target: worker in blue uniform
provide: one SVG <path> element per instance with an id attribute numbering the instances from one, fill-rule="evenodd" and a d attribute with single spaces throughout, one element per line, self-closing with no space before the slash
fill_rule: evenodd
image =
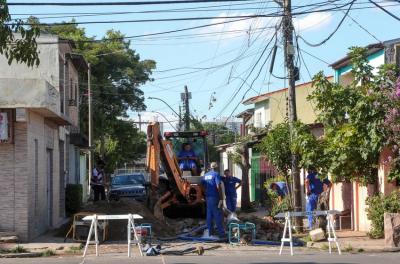
<path id="1" fill-rule="evenodd" d="M 228 210 L 232 212 L 236 212 L 237 198 L 237 190 L 241 185 L 241 181 L 239 178 L 232 176 L 232 175 L 229 169 L 224 170 L 224 176 L 222 180 L 224 184 L 226 201 L 226 205 Z"/>
<path id="2" fill-rule="evenodd" d="M 323 190 L 323 186 L 322 181 L 318 178 L 318 174 L 315 168 L 311 167 L 308 169 L 308 173 L 305 180 L 305 184 L 307 197 L 306 209 L 307 213 L 309 213 L 308 217 L 308 221 L 309 229 L 312 230 L 313 224 L 313 217 L 311 213 L 317 208 L 318 201 L 319 197 Z"/>
<path id="3" fill-rule="evenodd" d="M 279 203 L 281 203 L 283 199 L 288 193 L 288 191 L 286 183 L 281 181 L 279 182 L 274 182 L 270 184 L 270 188 L 278 195 L 278 199 Z"/>
<path id="4" fill-rule="evenodd" d="M 178 154 L 178 160 L 179 166 L 182 171 L 187 170 L 191 170 L 192 174 L 192 176 L 197 175 L 197 167 L 196 163 L 198 159 L 196 153 L 194 152 L 190 143 L 183 143 L 182 145 L 182 149 Z"/>
<path id="5" fill-rule="evenodd" d="M 202 185 L 204 189 L 205 193 L 206 200 L 207 206 L 207 213 L 206 222 L 210 237 L 213 233 L 214 221 L 216 226 L 219 237 L 225 237 L 225 232 L 222 221 L 223 220 L 222 209 L 222 203 L 223 199 L 221 185 L 221 178 L 217 170 L 218 165 L 215 161 L 210 164 L 211 170 L 204 175 L 202 181 Z"/>

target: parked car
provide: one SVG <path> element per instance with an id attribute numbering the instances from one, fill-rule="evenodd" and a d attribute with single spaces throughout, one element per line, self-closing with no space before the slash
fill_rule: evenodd
<path id="1" fill-rule="evenodd" d="M 123 197 L 133 198 L 140 201 L 145 201 L 147 197 L 147 189 L 148 183 L 146 183 L 145 176 L 141 173 L 135 173 L 133 174 L 128 174 L 116 175 L 112 177 L 109 191 L 108 196 L 109 200 L 113 200 L 117 201 Z"/>

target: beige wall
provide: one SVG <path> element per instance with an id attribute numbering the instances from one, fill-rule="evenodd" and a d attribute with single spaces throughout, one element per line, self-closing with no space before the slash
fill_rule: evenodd
<path id="1" fill-rule="evenodd" d="M 9 231 L 14 231 L 21 235 L 21 239 L 28 239 L 29 228 L 28 209 L 29 194 L 28 187 L 28 180 L 29 174 L 28 169 L 27 138 L 27 130 L 26 123 L 15 123 L 15 144 L 8 144 L 4 143 L 0 144 L 0 180 L 1 184 L 0 193 L 0 230 Z"/>
<path id="2" fill-rule="evenodd" d="M 0 144 L 0 181 L 3 185 L 0 189 L 0 230 L 7 231 L 16 232 L 20 239 L 24 241 L 34 238 L 48 230 L 47 183 L 47 163 L 46 148 L 53 149 L 53 213 L 52 218 L 53 226 L 56 227 L 61 223 L 60 213 L 59 194 L 60 189 L 58 137 L 58 129 L 56 125 L 48 122 L 41 116 L 33 112 L 28 112 L 26 122 L 15 122 L 15 144 Z M 37 139 L 38 145 L 37 179 L 35 176 L 35 139 Z"/>
<path id="3" fill-rule="evenodd" d="M 306 84 L 296 86 L 296 97 L 297 111 L 298 119 L 307 124 L 311 124 L 315 123 L 316 119 L 316 112 L 313 105 L 311 101 L 307 100 L 307 97 L 316 89 L 312 87 L 311 82 Z M 274 125 L 284 122 L 286 117 L 287 109 L 287 104 L 288 90 L 281 90 L 276 92 L 272 92 L 269 97 L 270 105 L 270 115 L 273 126 Z"/>

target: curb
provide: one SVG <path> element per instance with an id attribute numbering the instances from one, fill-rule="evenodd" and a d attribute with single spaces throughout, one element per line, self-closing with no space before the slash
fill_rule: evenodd
<path id="1" fill-rule="evenodd" d="M 39 257 L 43 254 L 40 252 L 35 252 L 31 253 L 16 253 L 0 254 L 0 258 L 26 258 Z"/>
<path id="2" fill-rule="evenodd" d="M 400 247 L 396 248 L 388 248 L 382 247 L 372 248 L 358 247 L 355 245 L 352 250 L 348 252 L 353 253 L 365 253 L 363 252 L 372 253 L 381 253 L 386 252 L 384 253 L 395 252 L 400 252 Z M 306 248 L 316 249 L 320 249 L 321 250 L 323 246 L 328 244 L 328 242 L 307 242 Z M 344 244 L 340 244 L 341 247 L 340 247 L 343 252 L 347 252 L 344 249 L 347 246 Z M 336 249 L 336 245 L 333 245 L 332 249 Z M 361 250 L 363 251 L 358 251 Z"/>

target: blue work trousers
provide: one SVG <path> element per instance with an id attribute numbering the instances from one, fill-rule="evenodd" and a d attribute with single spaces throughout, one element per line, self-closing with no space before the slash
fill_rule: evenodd
<path id="1" fill-rule="evenodd" d="M 206 197 L 207 207 L 207 218 L 206 216 L 207 227 L 209 231 L 209 233 L 210 237 L 213 233 L 213 231 L 214 221 L 217 228 L 218 235 L 220 236 L 224 236 L 225 234 L 222 221 L 223 221 L 222 215 L 222 211 L 218 206 L 219 198 L 215 197 Z"/>
<path id="2" fill-rule="evenodd" d="M 236 210 L 237 201 L 237 197 L 235 196 L 228 196 L 230 195 L 226 196 L 226 205 L 228 210 L 232 212 L 235 212 Z"/>
<path id="3" fill-rule="evenodd" d="M 316 194 L 312 194 L 308 196 L 308 198 L 306 206 L 306 211 L 309 213 L 313 211 L 317 208 L 318 199 L 318 195 Z M 313 217 L 310 213 L 310 215 L 308 215 L 308 221 L 309 229 L 312 230 L 313 222 Z"/>

